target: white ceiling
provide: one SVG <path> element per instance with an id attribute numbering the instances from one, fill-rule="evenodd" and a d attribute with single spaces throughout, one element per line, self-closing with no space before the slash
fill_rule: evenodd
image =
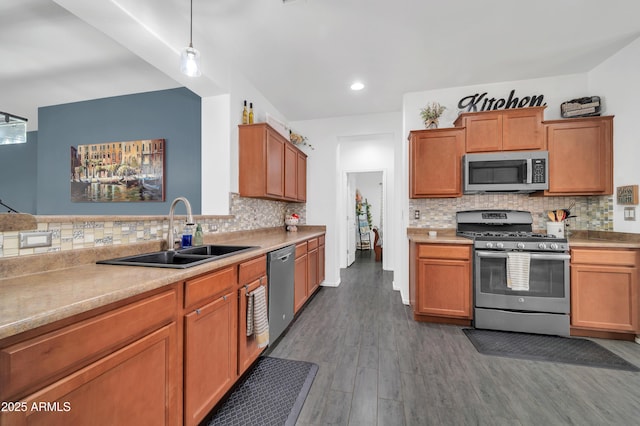
<path id="1" fill-rule="evenodd" d="M 37 107 L 184 86 L 204 97 L 228 91 L 231 73 L 242 73 L 290 121 L 377 112 L 399 111 L 405 92 L 586 72 L 640 36 L 640 2 L 636 0 L 480 0 L 290 0 L 283 4 L 282 0 L 194 0 L 193 46 L 201 51 L 204 76 L 193 80 L 178 74 L 179 51 L 189 42 L 189 0 L 0 0 L 0 110 L 29 118 L 29 131 L 37 128 Z M 367 85 L 362 92 L 351 92 L 348 85 L 357 78 Z"/>

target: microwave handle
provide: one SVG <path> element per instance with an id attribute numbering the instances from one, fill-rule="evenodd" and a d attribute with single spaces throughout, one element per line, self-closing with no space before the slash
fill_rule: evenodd
<path id="1" fill-rule="evenodd" d="M 532 183 L 532 173 L 533 175 L 532 166 L 532 159 L 526 159 L 526 168 L 527 166 L 526 173 L 526 179 L 525 183 L 530 184 Z"/>
<path id="2" fill-rule="evenodd" d="M 540 260 L 570 260 L 570 255 L 568 254 L 555 253 L 551 254 L 551 253 L 546 254 L 540 253 L 530 253 L 531 259 Z M 476 250 L 476 256 L 484 258 L 508 258 L 508 252 L 500 251 L 482 251 Z"/>

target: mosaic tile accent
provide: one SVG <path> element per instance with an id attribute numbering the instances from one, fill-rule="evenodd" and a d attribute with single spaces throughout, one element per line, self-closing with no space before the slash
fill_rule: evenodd
<path id="1" fill-rule="evenodd" d="M 0 232 L 0 257 L 6 257 L 107 246 L 166 239 L 168 228 L 168 218 L 137 221 L 105 221 L 51 222 L 38 223 L 38 230 L 52 231 L 52 247 L 29 249 L 19 249 L 18 232 Z M 300 215 L 300 224 L 306 224 L 306 204 L 275 201 L 241 197 L 237 194 L 230 193 L 230 217 L 200 216 L 195 218 L 201 225 L 205 233 L 238 231 L 283 226 L 285 216 L 294 213 Z"/>
<path id="2" fill-rule="evenodd" d="M 569 229 L 582 230 L 613 231 L 613 210 L 614 202 L 612 196 L 551 197 L 531 196 L 524 194 L 475 194 L 455 198 L 411 199 L 409 207 L 410 227 L 439 228 L 456 228 L 455 212 L 465 210 L 490 209 L 506 209 L 531 211 L 533 215 L 533 229 L 545 231 L 548 211 L 566 208 L 575 203 L 570 212 L 577 217 L 566 220 Z M 420 210 L 420 219 L 414 219 L 415 210 Z"/>

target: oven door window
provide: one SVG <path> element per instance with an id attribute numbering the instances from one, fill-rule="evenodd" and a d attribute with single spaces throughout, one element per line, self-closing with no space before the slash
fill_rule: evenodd
<path id="1" fill-rule="evenodd" d="M 470 185 L 496 184 L 515 184 L 526 183 L 527 177 L 527 164 L 526 160 L 502 160 L 498 161 L 473 161 L 468 164 L 468 177 Z"/>
<path id="2" fill-rule="evenodd" d="M 479 269 L 479 278 L 480 292 L 488 294 L 511 295 L 525 295 L 544 298 L 565 298 L 565 266 L 564 261 L 546 257 L 541 259 L 537 259 L 532 255 L 530 266 L 529 281 L 529 291 L 514 291 L 507 287 L 506 264 L 506 258 L 500 257 L 481 257 L 478 263 Z"/>

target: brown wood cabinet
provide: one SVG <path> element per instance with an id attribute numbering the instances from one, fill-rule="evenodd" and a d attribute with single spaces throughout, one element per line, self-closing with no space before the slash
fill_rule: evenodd
<path id="1" fill-rule="evenodd" d="M 412 131 L 409 137 L 409 174 L 410 198 L 457 197 L 462 196 L 461 173 L 461 159 L 464 152 L 465 128 L 449 128 L 441 129 Z"/>
<path id="2" fill-rule="evenodd" d="M 584 330 L 592 330 L 628 333 L 630 338 L 640 331 L 638 280 L 638 266 L 640 258 L 640 251 L 632 249 L 604 249 L 572 248 L 571 253 L 571 318 L 572 334 L 585 335 Z"/>
<path id="3" fill-rule="evenodd" d="M 265 123 L 245 125 L 239 125 L 239 192 L 241 196 L 298 202 L 306 202 L 306 166 L 307 156 L 275 130 Z"/>
<path id="4" fill-rule="evenodd" d="M 325 235 L 296 244 L 295 274 L 294 277 L 294 313 L 298 312 L 320 286 L 325 279 Z"/>
<path id="5" fill-rule="evenodd" d="M 307 288 L 308 274 L 307 247 L 307 242 L 296 244 L 295 272 L 294 273 L 294 314 L 298 312 L 304 305 L 308 298 L 308 292 Z"/>
<path id="6" fill-rule="evenodd" d="M 239 281 L 240 287 L 238 291 L 238 310 L 239 314 L 238 319 L 238 369 L 237 374 L 241 375 L 247 370 L 266 348 L 259 348 L 256 342 L 255 335 L 249 336 L 246 335 L 247 325 L 252 319 L 247 317 L 247 300 L 250 293 L 262 286 L 264 286 L 268 296 L 268 285 L 266 272 L 267 256 L 262 256 L 243 263 L 239 267 Z"/>
<path id="7" fill-rule="evenodd" d="M 464 113 L 460 114 L 454 123 L 454 127 L 465 127 L 465 149 L 466 153 L 479 152 L 502 151 L 535 150 L 544 149 L 544 138 L 543 115 L 545 107 L 530 107 L 523 108 Z"/>
<path id="8" fill-rule="evenodd" d="M 129 424 L 175 424 L 180 422 L 180 393 L 178 311 L 179 303 L 177 286 L 172 286 L 171 290 L 152 295 L 147 298 L 38 336 L 14 343 L 0 350 L 1 401 L 22 401 L 26 407 L 25 411 L 0 412 L 0 424 L 7 425 Z M 41 403 L 55 408 L 55 412 L 33 410 Z"/>
<path id="9" fill-rule="evenodd" d="M 613 116 L 569 119 L 545 122 L 547 146 L 549 153 L 549 188 L 544 195 L 605 195 L 613 193 Z"/>
<path id="10" fill-rule="evenodd" d="M 232 386 L 237 376 L 238 323 L 237 266 L 231 266 L 185 281 L 184 353 L 184 425 L 198 424 Z"/>
<path id="11" fill-rule="evenodd" d="M 410 303 L 413 309 L 415 320 L 424 321 L 444 322 L 462 325 L 469 325 L 472 317 L 472 298 L 471 247 L 467 245 L 423 244 L 412 242 L 410 246 Z"/>

